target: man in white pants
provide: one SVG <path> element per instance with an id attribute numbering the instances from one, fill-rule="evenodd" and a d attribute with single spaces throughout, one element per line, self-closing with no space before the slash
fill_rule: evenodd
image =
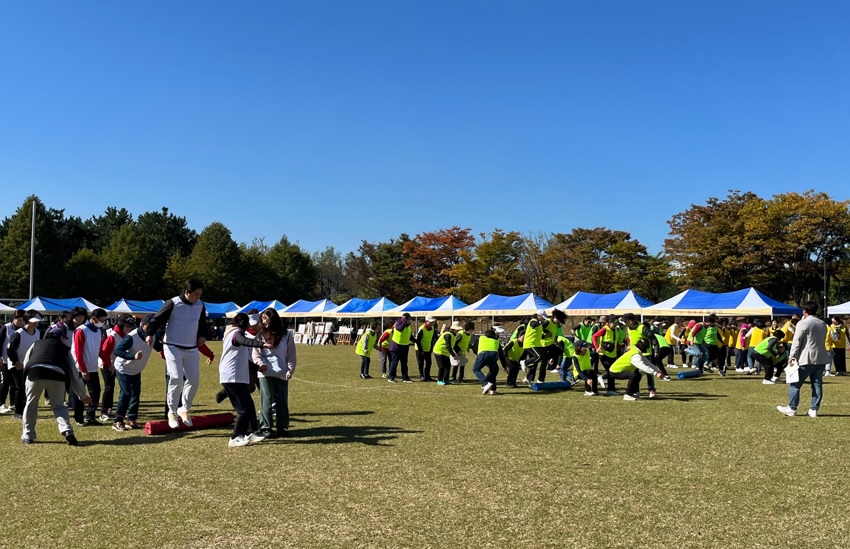
<path id="1" fill-rule="evenodd" d="M 205 343 L 206 323 L 206 313 L 204 304 L 201 300 L 204 286 L 200 280 L 191 279 L 186 282 L 183 293 L 165 302 L 148 325 L 146 342 L 152 346 L 154 336 L 158 330 L 164 326 L 163 348 L 168 378 L 166 402 L 168 409 L 168 423 L 171 428 L 179 428 L 178 415 L 186 426 L 193 426 L 190 415 L 193 399 L 199 386 L 199 356 L 198 347 Z M 183 405 L 178 408 L 181 393 Z"/>

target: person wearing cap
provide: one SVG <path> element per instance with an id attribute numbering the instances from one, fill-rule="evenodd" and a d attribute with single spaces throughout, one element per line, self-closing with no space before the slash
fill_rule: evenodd
<path id="1" fill-rule="evenodd" d="M 523 345 L 523 341 L 525 333 L 525 325 L 521 323 L 512 334 L 510 339 L 505 345 L 503 350 L 507 359 L 507 377 L 505 386 L 509 388 L 516 388 L 517 377 L 521 369 L 520 361 L 524 353 Z"/>
<path id="2" fill-rule="evenodd" d="M 360 379 L 370 379 L 373 377 L 369 375 L 369 370 L 371 359 L 371 352 L 376 343 L 377 339 L 376 331 L 378 327 L 378 323 L 374 322 L 365 328 L 363 334 L 355 341 L 355 354 L 361 357 L 360 374 Z"/>
<path id="3" fill-rule="evenodd" d="M 575 379 L 584 381 L 584 396 L 598 396 L 598 375 L 591 361 L 590 350 L 593 344 L 577 338 L 574 345 L 574 353 L 572 359 L 573 371 L 573 375 Z"/>
<path id="4" fill-rule="evenodd" d="M 650 342 L 644 338 L 640 338 L 633 346 L 621 356 L 617 358 L 608 370 L 607 378 L 608 396 L 618 396 L 614 380 L 621 379 L 629 380 L 624 398 L 627 402 L 639 399 L 640 378 L 645 374 L 660 378 L 664 375 L 655 368 L 644 354 L 650 347 Z M 650 392 L 650 397 L 654 396 Z"/>
<path id="5" fill-rule="evenodd" d="M 97 370 L 98 359 L 100 355 L 104 335 L 102 331 L 108 314 L 104 309 L 99 308 L 92 311 L 87 320 L 74 331 L 71 348 L 76 367 L 84 381 L 92 401 L 85 409 L 85 416 L 84 413 L 83 402 L 72 393 L 69 396 L 69 405 L 74 411 L 74 417 L 78 426 L 93 426 L 102 424 L 95 417 L 101 394 L 101 385 Z"/>
<path id="6" fill-rule="evenodd" d="M 23 372 L 25 355 L 35 342 L 41 339 L 41 334 L 37 328 L 42 318 L 36 310 L 28 310 L 24 317 L 25 324 L 11 335 L 8 343 L 7 356 L 8 366 L 16 392 L 15 397 L 15 408 L 14 417 L 22 420 L 26 397 Z"/>
<path id="7" fill-rule="evenodd" d="M 505 365 L 505 357 L 500 342 L 499 335 L 505 331 L 501 327 L 495 326 L 488 329 L 484 334 L 479 337 L 477 344 L 477 354 L 475 362 L 473 366 L 473 373 L 481 383 L 482 387 L 482 394 L 496 395 L 496 380 L 500 363 Z M 484 367 L 488 367 L 488 372 L 485 376 L 482 371 Z"/>
<path id="8" fill-rule="evenodd" d="M 396 382 L 396 375 L 399 364 L 401 367 L 402 382 L 406 383 L 413 383 L 412 379 L 410 379 L 408 368 L 409 348 L 411 341 L 411 317 L 409 313 L 403 313 L 401 317 L 393 324 L 389 347 L 390 364 L 389 366 L 388 381 L 393 383 Z"/>
<path id="9" fill-rule="evenodd" d="M 523 343 L 523 347 L 525 351 L 525 362 L 526 376 L 525 383 L 529 386 L 534 383 L 537 372 L 538 364 L 540 367 L 539 382 L 545 382 L 546 364 L 544 361 L 546 354 L 543 339 L 543 334 L 550 322 L 547 318 L 545 310 L 542 309 L 537 311 L 535 316 L 530 319 L 526 326 L 525 335 Z"/>
<path id="10" fill-rule="evenodd" d="M 112 327 L 106 331 L 106 336 L 103 342 L 98 362 L 103 382 L 100 422 L 109 422 L 113 413 L 114 392 L 116 376 L 114 368 L 115 352 L 117 345 L 131 330 L 135 329 L 135 320 L 131 314 L 120 315 Z"/>
<path id="11" fill-rule="evenodd" d="M 427 316 L 424 323 L 418 328 L 414 343 L 415 353 L 421 381 L 433 381 L 431 374 L 433 342 L 435 331 L 434 325 L 436 318 L 432 316 Z"/>
<path id="12" fill-rule="evenodd" d="M 41 393 L 46 392 L 60 433 L 69 445 L 76 446 L 78 442 L 74 434 L 65 400 L 66 384 L 81 401 L 87 404 L 91 403 L 82 379 L 77 375 L 70 348 L 64 341 L 67 337 L 67 328 L 63 325 L 55 325 L 47 330 L 44 338 L 34 342 L 23 357 L 24 364 L 23 375 L 26 381 L 26 403 L 23 409 L 22 434 L 21 441 L 27 445 L 36 441 L 36 425 L 38 414 L 38 403 Z"/>
<path id="13" fill-rule="evenodd" d="M 464 384 L 465 366 L 468 362 L 467 354 L 469 350 L 472 336 L 474 329 L 474 322 L 466 320 L 462 326 L 462 328 L 456 335 L 455 349 L 456 353 L 450 360 L 452 367 L 451 381 L 461 384 Z"/>
<path id="14" fill-rule="evenodd" d="M 453 321 L 448 330 L 444 330 L 437 339 L 434 345 L 433 353 L 437 364 L 438 370 L 437 385 L 451 385 L 450 377 L 451 363 L 451 358 L 456 356 L 456 334 L 464 329 L 459 321 Z"/>
<path id="15" fill-rule="evenodd" d="M 0 330 L 0 355 L 2 355 L 2 362 L 0 362 L 0 414 L 7 414 L 14 412 L 17 393 L 10 368 L 7 368 L 8 358 L 8 343 L 14 333 L 19 329 L 26 325 L 26 310 L 18 309 L 12 314 L 12 320 L 4 325 Z M 6 400 L 9 396 L 9 406 L 6 405 Z"/>
<path id="16" fill-rule="evenodd" d="M 141 387 L 141 372 L 145 368 L 154 348 L 147 343 L 147 330 L 154 314 L 148 314 L 140 322 L 138 327 L 131 330 L 131 326 L 125 321 L 124 326 L 125 336 L 118 341 L 113 352 L 113 367 L 119 387 L 119 394 L 112 422 L 114 431 L 122 431 L 141 428 L 137 422 L 139 410 Z"/>

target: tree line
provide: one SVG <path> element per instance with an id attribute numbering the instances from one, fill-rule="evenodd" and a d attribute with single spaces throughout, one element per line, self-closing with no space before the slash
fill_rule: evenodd
<path id="1" fill-rule="evenodd" d="M 580 290 L 604 294 L 629 288 L 657 303 L 686 288 L 723 292 L 754 286 L 776 299 L 797 304 L 808 299 L 822 300 L 825 273 L 830 304 L 850 299 L 850 201 L 838 202 L 823 192 L 785 193 L 768 198 L 733 190 L 724 199 L 712 198 L 705 204 L 693 205 L 666 222 L 671 228 L 662 253 L 652 254 L 627 232 L 603 228 L 577 228 L 568 233 L 523 234 L 499 229 L 474 235 L 470 229 L 458 226 L 394 238 L 382 243 L 363 240 L 358 249 L 344 254 L 331 246 L 310 254 L 284 236 L 272 246 L 257 238 L 250 243 L 236 243 L 226 225 L 216 221 L 198 233 L 166 207 L 134 217 L 126 209 L 110 207 L 101 215 L 85 220 L 46 206 L 37 196 L 29 196 L 15 213 L 0 223 L 0 296 L 7 299 L 27 297 L 29 286 L 31 209 L 36 204 L 35 295 L 55 297 L 81 296 L 103 305 L 121 298 L 144 300 L 160 299 L 177 293 L 185 279 L 196 275 L 206 281 L 205 299 L 212 302 L 278 299 L 288 304 L 300 299 L 330 299 L 338 304 L 352 297 L 367 298 L 385 296 L 399 304 L 416 295 L 433 296 L 453 294 L 470 303 L 490 293 L 509 295 L 534 292 L 555 303 Z"/>

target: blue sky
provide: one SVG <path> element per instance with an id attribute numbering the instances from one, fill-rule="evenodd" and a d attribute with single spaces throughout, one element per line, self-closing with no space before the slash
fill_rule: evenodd
<path id="1" fill-rule="evenodd" d="M 29 194 L 38 194 L 47 205 L 84 218 L 101 214 L 108 206 L 125 207 L 135 215 L 166 206 L 199 231 L 214 220 L 226 223 L 239 243 L 262 237 L 271 245 L 284 234 L 311 253 L 331 245 L 343 252 L 355 250 L 362 239 L 377 241 L 458 225 L 475 231 L 568 232 L 574 228 L 603 226 L 628 231 L 655 253 L 661 251 L 671 216 L 730 189 L 750 190 L 763 196 L 815 188 L 843 201 L 849 198 L 850 148 L 850 3 L 841 1 L 660 1 L 410 0 L 183 2 L 5 2 L 0 9 L 0 217 L 10 216 Z"/>

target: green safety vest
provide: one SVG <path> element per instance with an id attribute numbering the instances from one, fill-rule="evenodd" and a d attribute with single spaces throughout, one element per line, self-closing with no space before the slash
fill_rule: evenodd
<path id="1" fill-rule="evenodd" d="M 371 351 L 374 346 L 377 339 L 376 333 L 372 330 L 368 328 L 358 339 L 355 345 L 355 351 L 357 355 L 362 356 L 371 356 Z M 368 343 L 366 351 L 362 348 L 363 338 L 366 338 Z"/>
<path id="2" fill-rule="evenodd" d="M 618 358 L 615 361 L 610 368 L 610 372 L 614 373 L 629 372 L 633 372 L 636 370 L 635 366 L 631 364 L 631 357 L 639 353 L 639 349 L 633 347 L 628 351 Z"/>
<path id="3" fill-rule="evenodd" d="M 450 331 L 446 331 L 439 336 L 434 346 L 433 352 L 438 355 L 445 356 L 451 356 L 450 348 L 454 347 L 456 339 L 455 334 Z M 445 335 L 449 336 L 449 341 L 447 345 Z"/>
<path id="4" fill-rule="evenodd" d="M 461 330 L 458 334 L 456 339 L 458 348 L 459 348 L 461 353 L 465 353 L 468 351 L 469 345 L 471 338 L 471 334 L 467 334 L 465 331 Z"/>
<path id="5" fill-rule="evenodd" d="M 717 346 L 719 341 L 718 332 L 717 326 L 709 326 L 705 328 L 704 344 L 709 345 Z"/>
<path id="6" fill-rule="evenodd" d="M 487 352 L 489 351 L 498 352 L 500 343 L 499 339 L 490 338 L 483 335 L 479 337 L 478 346 L 478 352 Z"/>
<path id="7" fill-rule="evenodd" d="M 385 351 L 389 349 L 390 343 L 390 338 L 386 338 L 381 344 L 381 348 Z M 382 334 L 382 335 L 387 334 L 392 332 L 392 328 L 390 328 L 385 330 Z"/>
<path id="8" fill-rule="evenodd" d="M 605 334 L 602 336 L 598 353 L 610 357 L 616 357 L 617 353 L 616 345 L 617 339 L 615 331 L 606 325 L 604 329 L 605 329 Z M 610 350 L 605 350 L 604 345 L 605 343 L 610 343 L 614 347 Z"/>
<path id="9" fill-rule="evenodd" d="M 772 341 L 776 341 L 777 337 L 768 337 L 760 342 L 755 348 L 755 352 L 763 356 L 767 357 L 771 359 L 777 358 L 772 354 L 768 348 Z"/>
<path id="10" fill-rule="evenodd" d="M 400 331 L 396 330 L 393 326 L 392 341 L 398 345 L 405 346 L 410 345 L 411 333 L 411 329 L 410 324 Z"/>
<path id="11" fill-rule="evenodd" d="M 558 335 L 559 326 L 554 322 L 550 320 L 545 326 L 542 339 L 543 343 L 543 346 L 549 346 L 554 344 Z"/>
<path id="12" fill-rule="evenodd" d="M 563 336 L 558 337 L 558 341 L 562 343 L 564 347 L 563 356 L 569 358 L 575 356 L 575 347 L 573 343 L 567 338 Z"/>
<path id="13" fill-rule="evenodd" d="M 593 333 L 592 328 L 594 326 L 587 326 L 583 323 L 581 323 L 575 333 L 578 338 L 589 343 L 591 342 L 591 337 Z"/>
<path id="14" fill-rule="evenodd" d="M 706 327 L 700 323 L 696 323 L 692 328 L 689 334 L 690 338 L 693 342 L 696 345 L 704 343 L 706 334 Z M 695 334 L 694 332 L 698 326 L 702 326 L 702 330 Z"/>
<path id="15" fill-rule="evenodd" d="M 659 334 L 655 334 L 655 336 L 658 342 L 659 346 L 660 347 L 665 348 L 671 348 L 671 345 L 667 342 L 666 337 Z"/>
<path id="16" fill-rule="evenodd" d="M 592 370 L 591 360 L 589 350 L 582 355 L 576 354 L 575 353 L 574 358 L 578 360 L 579 364 L 579 369 L 582 371 L 587 371 Z M 573 368 L 574 374 L 576 377 L 579 375 L 574 366 Z"/>
<path id="17" fill-rule="evenodd" d="M 429 330 L 423 327 L 420 327 L 420 331 L 422 332 L 421 343 L 421 347 L 419 344 L 415 344 L 415 349 L 419 351 L 426 352 L 430 352 L 432 349 L 432 342 L 435 331 L 433 324 Z"/>
<path id="18" fill-rule="evenodd" d="M 513 344 L 507 353 L 507 358 L 513 361 L 518 361 L 522 356 L 524 352 L 523 345 L 519 343 L 517 339 L 513 339 Z"/>
<path id="19" fill-rule="evenodd" d="M 539 324 L 533 328 L 532 328 L 530 323 L 526 328 L 523 344 L 523 348 L 536 348 L 543 347 L 542 337 L 543 333 L 543 326 Z"/>

